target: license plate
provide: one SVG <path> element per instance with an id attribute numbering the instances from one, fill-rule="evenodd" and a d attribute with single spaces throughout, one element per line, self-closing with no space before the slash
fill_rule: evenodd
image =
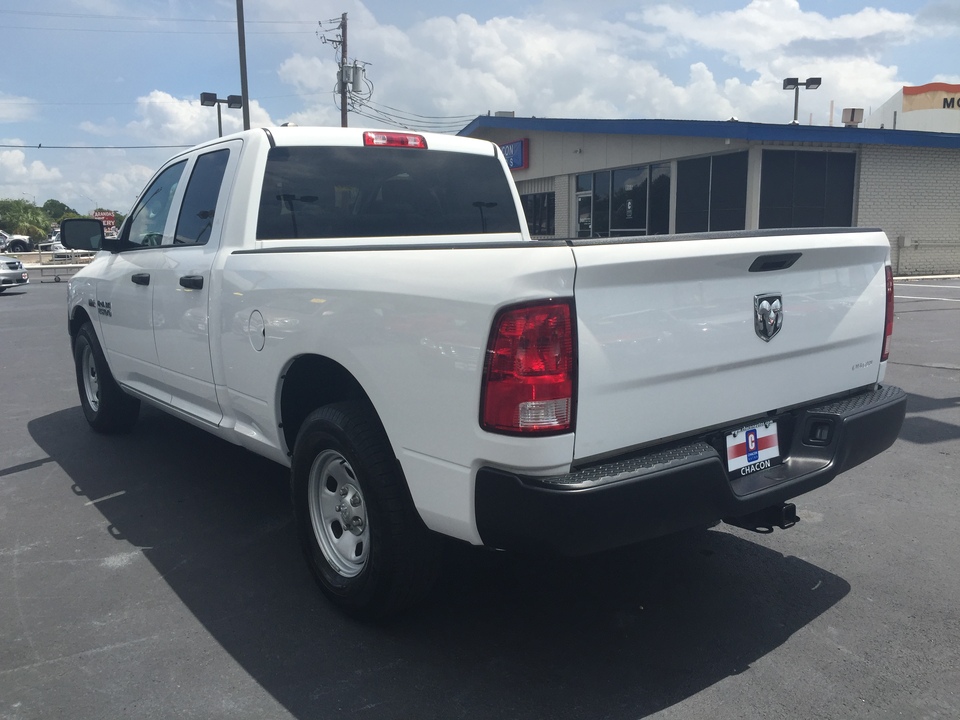
<path id="1" fill-rule="evenodd" d="M 744 427 L 726 434 L 727 466 L 728 473 L 732 476 L 744 476 L 773 467 L 781 462 L 776 421 L 770 421 Z"/>

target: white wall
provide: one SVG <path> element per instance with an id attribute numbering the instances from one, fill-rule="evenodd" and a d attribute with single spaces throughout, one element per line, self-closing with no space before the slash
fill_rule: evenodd
<path id="1" fill-rule="evenodd" d="M 866 128 L 877 128 L 931 132 L 941 132 L 960 133 L 960 107 L 903 111 L 903 91 L 901 90 L 867 117 L 862 126 Z"/>

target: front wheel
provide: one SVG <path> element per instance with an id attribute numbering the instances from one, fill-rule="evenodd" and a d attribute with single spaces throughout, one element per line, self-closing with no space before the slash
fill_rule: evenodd
<path id="1" fill-rule="evenodd" d="M 137 419 L 139 413 L 140 401 L 125 394 L 114 379 L 107 364 L 105 356 L 91 324 L 87 322 L 79 330 L 74 345 L 74 354 L 77 383 L 82 409 L 89 424 L 96 431 L 107 434 L 123 433 L 131 430 Z"/>
<path id="2" fill-rule="evenodd" d="M 292 495 L 299 537 L 310 568 L 322 591 L 335 605 L 355 616 L 374 620 L 396 614 L 421 600 L 431 589 L 440 564 L 440 541 L 423 524 L 411 501 L 401 471 L 377 416 L 368 403 L 353 401 L 326 406 L 312 413 L 303 424 L 296 440 L 292 468 Z"/>

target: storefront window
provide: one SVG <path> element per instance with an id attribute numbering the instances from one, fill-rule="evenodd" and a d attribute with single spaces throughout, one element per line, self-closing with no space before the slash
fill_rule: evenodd
<path id="1" fill-rule="evenodd" d="M 531 236 L 549 236 L 555 234 L 555 192 L 521 195 L 521 199 L 524 210 L 529 231 Z"/>
<path id="2" fill-rule="evenodd" d="M 593 236 L 598 237 L 609 237 L 610 223 L 610 181 L 611 175 L 610 171 L 594 173 L 593 218 Z"/>
<path id="3" fill-rule="evenodd" d="M 670 180 L 670 165 L 637 166 L 577 176 L 576 183 L 577 191 L 578 237 L 604 237 L 660 234 L 669 232 Z"/>
<path id="4" fill-rule="evenodd" d="M 613 190 L 611 208 L 611 235 L 638 235 L 646 233 L 647 217 L 647 200 L 649 180 L 649 168 L 644 167 L 623 169 L 613 171 Z"/>
<path id="5" fill-rule="evenodd" d="M 747 184 L 748 152 L 736 152 L 712 157 L 710 207 L 710 231 L 745 229 Z"/>
<path id="6" fill-rule="evenodd" d="M 577 204 L 578 226 L 577 237 L 592 237 L 592 195 L 581 195 L 577 197 Z"/>
<path id="7" fill-rule="evenodd" d="M 649 207 L 647 227 L 647 233 L 653 235 L 669 233 L 670 223 L 670 208 L 671 174 L 669 164 L 650 166 L 651 178 L 649 201 Z"/>
<path id="8" fill-rule="evenodd" d="M 764 150 L 762 159 L 759 226 L 763 228 L 852 227 L 856 153 L 768 150 Z"/>
<path id="9" fill-rule="evenodd" d="M 739 152 L 678 161 L 676 227 L 678 233 L 744 229 L 746 222 L 747 167 L 747 152 Z"/>

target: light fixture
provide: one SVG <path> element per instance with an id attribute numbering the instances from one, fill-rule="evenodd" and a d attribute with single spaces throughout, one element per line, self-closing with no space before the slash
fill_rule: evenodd
<path id="1" fill-rule="evenodd" d="M 235 109 L 243 108 L 242 95 L 230 95 L 225 99 L 219 98 L 216 93 L 211 93 L 205 92 L 200 94 L 200 102 L 201 106 L 217 106 L 218 136 L 222 138 L 222 119 L 220 106 L 225 103 L 228 108 Z"/>
<path id="2" fill-rule="evenodd" d="M 783 79 L 783 90 L 794 90 L 795 94 L 794 111 L 792 124 L 798 124 L 799 90 L 801 86 L 810 91 L 821 87 L 822 77 L 811 77 L 802 82 L 796 77 L 791 77 Z"/>

